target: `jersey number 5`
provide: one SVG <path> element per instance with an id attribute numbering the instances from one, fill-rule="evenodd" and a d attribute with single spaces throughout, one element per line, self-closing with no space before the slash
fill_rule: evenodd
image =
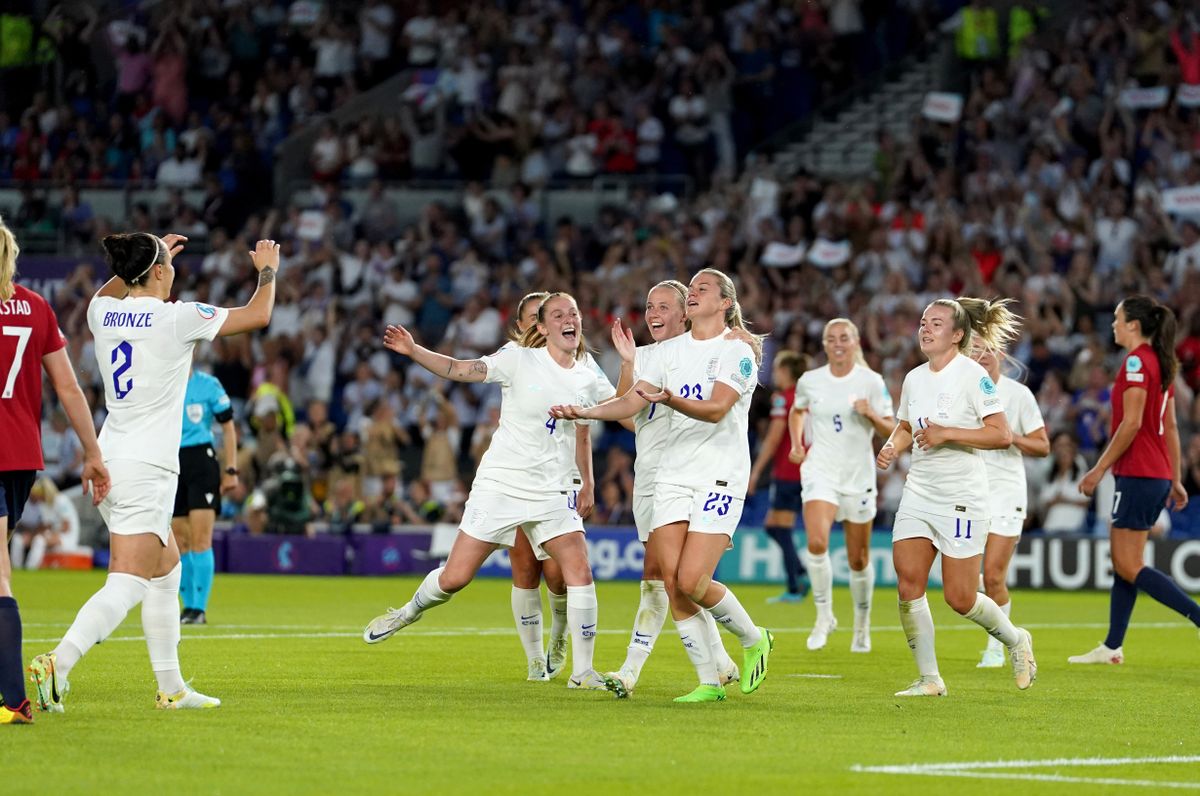
<path id="1" fill-rule="evenodd" d="M 32 332 L 32 327 L 5 326 L 0 329 L 4 336 L 12 336 L 17 338 L 15 357 L 6 379 L 0 398 L 11 399 L 13 395 L 17 376 L 22 366 L 23 356 Z"/>
<path id="2" fill-rule="evenodd" d="M 122 385 L 121 378 L 132 366 L 133 351 L 132 346 L 128 341 L 123 341 L 111 351 L 111 364 L 116 365 L 121 358 L 121 364 L 114 369 L 112 376 L 115 395 L 116 399 L 125 399 L 130 393 L 133 386 L 131 377 Z"/>

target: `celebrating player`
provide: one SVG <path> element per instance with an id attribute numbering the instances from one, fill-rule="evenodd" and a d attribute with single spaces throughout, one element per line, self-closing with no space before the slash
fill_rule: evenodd
<path id="1" fill-rule="evenodd" d="M 0 449 L 0 531 L 6 544 L 0 546 L 0 698 L 0 724 L 27 724 L 33 721 L 30 703 L 26 700 L 22 653 L 22 624 L 11 584 L 11 568 L 8 556 L 8 536 L 17 524 L 38 472 L 44 467 L 41 433 L 42 384 L 41 371 L 44 367 L 83 449 L 82 489 L 97 503 L 109 492 L 109 478 L 96 437 L 91 411 L 77 381 L 53 308 L 38 294 L 13 282 L 19 248 L 13 233 L 0 222 L 0 425 L 5 437 Z"/>
<path id="2" fill-rule="evenodd" d="M 37 656 L 30 667 L 40 709 L 61 712 L 71 670 L 92 647 L 108 637 L 133 607 L 142 603 L 142 626 L 158 688 L 155 706 L 161 709 L 216 708 L 221 701 L 191 690 L 183 680 L 178 662 L 180 554 L 171 529 L 171 516 L 179 473 L 179 452 L 186 385 L 196 342 L 261 329 L 269 323 L 274 304 L 279 245 L 262 239 L 250 255 L 259 277 L 255 293 L 243 308 L 225 309 L 194 302 L 169 302 L 175 271 L 172 262 L 186 239 L 179 235 L 111 234 L 102 242 L 115 275 L 93 297 L 88 308 L 88 323 L 94 337 L 96 357 L 105 386 L 107 416 L 98 440 L 113 479 L 112 490 L 98 508 L 110 532 L 111 558 L 106 584 L 84 604 L 62 640 L 51 653 Z"/>
<path id="3" fill-rule="evenodd" d="M 793 446 L 788 429 L 788 417 L 794 400 L 797 381 L 807 369 L 806 357 L 798 352 L 785 350 L 777 353 L 773 362 L 772 383 L 777 388 L 771 399 L 770 423 L 749 477 L 748 494 L 753 494 L 757 484 L 768 465 L 773 466 L 769 496 L 770 504 L 764 523 L 764 531 L 781 548 L 786 581 L 786 591 L 781 595 L 769 598 L 768 602 L 799 603 L 809 591 L 808 575 L 796 549 L 794 535 L 797 512 L 802 509 L 800 465 L 792 460 Z"/>
<path id="4" fill-rule="evenodd" d="M 988 347 L 976 338 L 972 345 L 972 358 L 986 370 L 994 385 L 1012 435 L 1012 445 L 1005 449 L 980 451 L 986 465 L 990 498 L 990 522 L 983 558 L 983 579 L 985 591 L 1006 616 L 1011 616 L 1011 601 L 1007 586 L 1008 567 L 1025 523 L 1028 494 L 1023 455 L 1039 458 L 1049 455 L 1050 443 L 1036 398 L 1025 384 L 1001 375 L 1001 364 L 1006 355 L 1002 349 Z M 998 668 L 1004 665 L 1004 647 L 995 636 L 991 636 L 978 668 Z"/>
<path id="5" fill-rule="evenodd" d="M 792 441 L 792 461 L 802 465 L 803 507 L 813 599 L 817 617 L 806 643 L 809 650 L 821 650 L 838 624 L 832 608 L 832 568 L 828 553 L 829 536 L 834 521 L 844 522 L 851 594 L 855 609 L 851 652 L 867 653 L 872 649 L 869 625 L 875 573 L 870 557 L 870 539 L 877 506 L 876 475 L 872 467 L 874 433 L 889 436 L 895 425 L 891 398 L 882 377 L 867 366 L 862 355 L 858 329 L 849 319 L 837 318 L 826 323 L 822 340 L 828 364 L 806 373 L 798 380 L 789 425 Z M 802 442 L 807 435 L 809 443 L 807 450 Z"/>
<path id="6" fill-rule="evenodd" d="M 1068 658 L 1071 664 L 1119 664 L 1123 662 L 1123 641 L 1139 589 L 1200 626 L 1200 605 L 1193 601 L 1168 574 L 1144 564 L 1143 553 L 1149 531 L 1165 505 L 1181 511 L 1189 501 L 1181 479 L 1181 454 L 1173 385 L 1179 367 L 1175 351 L 1176 318 L 1171 310 L 1150 297 L 1139 295 L 1127 298 L 1117 306 L 1112 327 L 1116 343 L 1128 351 L 1112 390 L 1112 437 L 1096 465 L 1084 476 L 1079 488 L 1084 495 L 1091 496 L 1108 468 L 1112 468 L 1116 481 L 1111 517 L 1110 546 L 1114 575 L 1110 596 L 1110 623 L 1106 640 L 1090 652 Z"/>
<path id="7" fill-rule="evenodd" d="M 206 613 L 214 576 L 212 537 L 220 496 L 234 492 L 238 484 L 236 429 L 231 402 L 219 380 L 213 376 L 193 369 L 185 391 L 181 446 L 179 453 L 179 476 L 171 525 L 180 550 L 181 570 L 182 624 L 207 624 Z M 225 467 L 222 471 L 213 448 L 212 424 L 214 420 L 222 426 Z"/>
<path id="8" fill-rule="evenodd" d="M 730 544 L 742 512 L 749 476 L 748 417 L 759 353 L 745 342 L 726 338 L 730 328 L 745 328 L 732 279 L 716 269 L 703 269 L 691 280 L 686 303 L 690 332 L 660 343 L 644 363 L 634 388 L 617 400 L 590 408 L 566 405 L 553 407 L 553 417 L 613 420 L 633 416 L 652 403 L 671 409 L 668 444 L 660 463 L 655 486 L 650 544 L 660 565 L 676 625 L 701 684 L 677 702 L 712 702 L 726 699 L 713 650 L 721 640 L 712 636 L 699 610 L 705 608 L 740 641 L 745 651 L 740 690 L 753 693 L 765 679 L 773 637 L 766 629 L 755 625 L 732 591 L 712 578 L 718 562 Z M 612 677 L 608 686 L 621 696 L 624 686 Z"/>
<path id="9" fill-rule="evenodd" d="M 383 342 L 391 350 L 411 358 L 432 373 L 455 381 L 500 383 L 503 389 L 500 424 L 477 472 L 463 515 L 463 522 L 445 565 L 428 574 L 409 602 L 372 620 L 363 633 L 366 643 L 378 643 L 421 618 L 425 611 L 445 602 L 471 582 L 483 562 L 498 546 L 512 547 L 518 528 L 528 536 L 536 555 L 553 557 L 561 568 L 566 586 L 568 623 L 572 639 L 573 673 L 567 686 L 574 689 L 605 690 L 607 686 L 592 665 L 598 610 L 584 537 L 583 518 L 593 509 L 590 441 L 584 424 L 562 423 L 547 416 L 551 405 L 568 401 L 593 403 L 608 399 L 616 392 L 601 371 L 584 364 L 586 349 L 579 310 L 574 299 L 565 293 L 552 293 L 539 305 L 537 322 L 527 329 L 518 346 L 508 347 L 474 361 L 457 360 L 421 347 L 403 327 L 388 326 Z M 574 466 L 582 472 L 583 484 L 572 484 Z"/>
<path id="10" fill-rule="evenodd" d="M 670 443 L 670 408 L 659 404 L 649 404 L 634 416 L 637 456 L 634 463 L 635 472 L 633 510 L 639 540 L 646 545 L 640 589 L 640 600 L 625 660 L 618 671 L 609 674 L 627 695 L 632 693 L 645 663 L 652 651 L 665 621 L 669 605 L 656 545 L 651 543 L 653 527 L 654 489 L 664 451 Z M 644 318 L 655 343 L 637 348 L 631 331 L 622 328 L 619 320 L 614 323 L 612 333 L 613 345 L 622 358 L 618 392 L 623 395 L 634 385 L 637 374 L 663 341 L 678 337 L 687 331 L 686 307 L 687 287 L 674 279 L 658 283 L 648 292 Z M 701 617 L 708 627 L 708 637 L 717 641 L 711 648 L 716 660 L 721 686 L 739 679 L 738 669 L 724 648 L 711 613 L 702 610 Z"/>
<path id="11" fill-rule="evenodd" d="M 982 367 L 967 356 L 974 336 L 990 347 L 1001 348 L 1017 334 L 1018 320 L 1002 301 L 962 298 L 936 300 L 923 311 L 918 333 L 919 347 L 929 361 L 906 374 L 897 415 L 899 422 L 877 457 L 879 469 L 887 469 L 902 451 L 913 445 L 912 461 L 893 526 L 893 561 L 897 573 L 901 622 L 921 675 L 910 687 L 895 694 L 902 697 L 943 696 L 948 692 L 938 670 L 932 618 L 925 595 L 930 571 L 937 553 L 941 551 L 944 597 L 950 607 L 1000 639 L 1010 651 L 1016 686 L 1026 690 L 1037 674 L 1029 631 L 1015 627 L 991 598 L 977 591 L 990 510 L 986 467 L 978 451 L 1006 449 L 1013 440 L 995 384 Z"/>

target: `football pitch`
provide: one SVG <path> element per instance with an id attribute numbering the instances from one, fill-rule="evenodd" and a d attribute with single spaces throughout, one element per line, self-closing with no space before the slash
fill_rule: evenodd
<path id="1" fill-rule="evenodd" d="M 1009 671 L 974 668 L 987 637 L 931 593 L 940 663 L 949 697 L 903 700 L 891 696 L 916 677 L 890 590 L 876 591 L 872 654 L 850 655 L 850 602 L 846 588 L 835 591 L 835 607 L 842 624 L 825 650 L 810 653 L 803 644 L 814 615 L 812 605 L 766 605 L 775 588 L 742 585 L 736 592 L 755 618 L 777 635 L 769 676 L 759 692 L 746 697 L 734 686 L 724 704 L 678 705 L 670 700 L 694 687 L 694 674 L 669 620 L 632 698 L 618 701 L 605 693 L 568 691 L 565 677 L 548 683 L 526 683 L 524 657 L 512 626 L 507 582 L 482 580 L 383 644 L 368 647 L 360 638 L 367 620 L 410 597 L 417 579 L 316 578 L 218 575 L 208 627 L 183 627 L 182 670 L 198 690 L 224 700 L 216 711 L 170 712 L 153 710 L 154 690 L 137 608 L 110 640 L 92 650 L 73 672 L 64 715 L 37 714 L 34 726 L 0 728 L 5 793 L 436 793 L 440 794 L 731 793 L 992 793 L 1007 785 L 1032 793 L 1200 791 L 1200 642 L 1194 628 L 1144 596 L 1137 604 L 1123 666 L 1067 667 L 1066 656 L 1087 651 L 1103 638 L 1108 595 L 1094 593 L 1014 592 L 1014 617 L 1033 632 L 1040 676 L 1031 690 L 1018 693 Z M 104 573 L 17 573 L 14 582 L 25 623 L 25 660 L 54 646 L 84 601 L 103 582 Z M 635 583 L 600 583 L 600 634 L 597 641 L 597 669 L 615 669 L 622 661 L 639 592 Z M 741 660 L 731 636 L 726 645 Z"/>

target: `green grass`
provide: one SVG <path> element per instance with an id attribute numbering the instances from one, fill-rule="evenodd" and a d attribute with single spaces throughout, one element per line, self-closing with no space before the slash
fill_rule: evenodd
<path id="1" fill-rule="evenodd" d="M 218 576 L 208 627 L 183 629 L 183 673 L 202 691 L 225 701 L 218 711 L 173 713 L 153 710 L 154 685 L 136 611 L 109 641 L 91 651 L 73 673 L 66 715 L 38 715 L 34 727 L 0 727 L 6 793 L 549 793 L 769 793 L 990 792 L 1013 784 L 1024 792 L 1129 791 L 1129 786 L 857 772 L 853 766 L 1094 757 L 1199 756 L 1200 643 L 1193 628 L 1146 597 L 1139 601 L 1123 667 L 1067 668 L 1066 656 L 1092 648 L 1102 636 L 1108 597 L 1093 593 L 1015 593 L 1015 618 L 1032 628 L 1041 672 L 1031 691 L 1018 693 L 1007 670 L 974 669 L 985 636 L 931 595 L 948 698 L 901 701 L 891 696 L 916 676 L 896 615 L 894 590 L 877 592 L 873 654 L 849 655 L 849 594 L 839 589 L 834 602 L 843 624 L 825 651 L 810 653 L 803 646 L 813 607 L 764 605 L 773 588 L 742 586 L 736 590 L 757 621 L 774 629 L 778 641 L 768 679 L 759 692 L 714 705 L 674 705 L 670 699 L 693 688 L 695 678 L 669 622 L 631 700 L 567 691 L 564 678 L 550 683 L 525 683 L 523 654 L 512 629 L 508 583 L 482 580 L 383 645 L 367 646 L 358 637 L 367 619 L 408 599 L 416 580 Z M 104 573 L 18 573 L 15 584 L 26 626 L 25 660 L 52 647 Z M 1091 767 L 1028 767 L 991 773 L 1187 783 L 1200 783 L 1200 763 L 1139 763 Z M 601 584 L 597 668 L 615 668 L 622 659 L 638 594 L 633 584 Z"/>

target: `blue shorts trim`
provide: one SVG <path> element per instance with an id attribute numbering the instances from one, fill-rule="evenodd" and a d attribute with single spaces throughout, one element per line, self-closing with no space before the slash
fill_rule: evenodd
<path id="1" fill-rule="evenodd" d="M 801 513 L 803 508 L 802 499 L 801 481 L 790 481 L 772 480 L 769 492 L 769 502 L 771 511 L 787 511 L 797 513 Z"/>
<path id="2" fill-rule="evenodd" d="M 1171 480 L 1126 476 L 1118 476 L 1115 480 L 1114 502 L 1111 514 L 1112 527 L 1133 530 L 1148 530 L 1153 527 L 1166 504 L 1171 488 Z"/>

